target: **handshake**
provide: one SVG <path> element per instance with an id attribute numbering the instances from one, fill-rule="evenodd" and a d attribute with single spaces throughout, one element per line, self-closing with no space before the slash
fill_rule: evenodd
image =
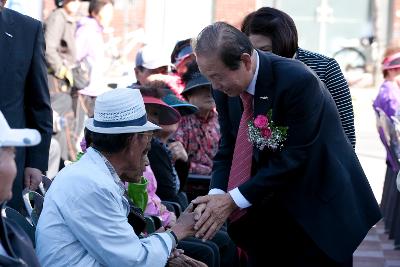
<path id="1" fill-rule="evenodd" d="M 180 240 L 190 236 L 194 236 L 203 240 L 203 241 L 212 239 L 216 233 L 218 231 L 228 218 L 238 207 L 233 200 L 229 193 L 222 194 L 210 195 L 198 197 L 192 201 L 185 211 L 181 214 L 176 223 L 171 229 L 176 235 L 178 240 Z"/>

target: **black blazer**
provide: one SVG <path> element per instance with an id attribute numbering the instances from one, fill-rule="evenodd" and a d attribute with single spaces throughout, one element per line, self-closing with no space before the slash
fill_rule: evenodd
<path id="1" fill-rule="evenodd" d="M 148 156 L 151 168 L 157 181 L 157 188 L 156 192 L 157 196 L 159 196 L 161 200 L 170 201 L 179 203 L 182 209 L 185 209 L 187 205 L 187 200 L 182 198 L 181 193 L 184 189 L 185 185 L 188 175 L 190 166 L 189 162 L 184 162 L 180 160 L 177 160 L 174 166 L 167 152 L 161 143 L 153 139 L 151 142 L 151 148 L 149 152 L 148 151 Z M 180 188 L 176 188 L 176 184 L 175 177 L 173 174 L 174 167 L 180 182 Z"/>
<path id="2" fill-rule="evenodd" d="M 15 184 L 19 189 L 14 192 L 14 198 L 20 198 L 20 189 L 22 189 L 23 178 L 23 169 L 26 167 L 33 167 L 45 171 L 47 170 L 49 149 L 52 132 L 52 113 L 49 96 L 47 80 L 47 72 L 44 54 L 45 44 L 43 34 L 42 24 L 36 20 L 9 9 L 5 8 L 0 13 L 0 108 L 11 128 L 32 128 L 36 129 L 40 132 L 42 139 L 41 143 L 37 146 L 26 148 L 18 148 L 16 159 L 18 172 Z M 9 202 L 9 205 L 15 207 L 14 202 Z"/>
<path id="3" fill-rule="evenodd" d="M 344 133 L 334 101 L 324 85 L 311 70 L 299 61 L 280 57 L 272 54 L 258 51 L 260 62 L 254 98 L 254 117 L 260 114 L 265 115 L 272 108 L 272 119 L 277 125 L 288 126 L 288 136 L 282 151 L 272 152 L 267 149 L 261 151 L 254 147 L 253 153 L 252 176 L 250 180 L 239 186 L 239 190 L 253 206 L 248 212 L 264 212 L 262 203 L 271 196 L 302 226 L 304 230 L 325 253 L 339 262 L 349 258 L 372 226 L 381 218 L 380 211 L 369 184 L 350 142 Z M 241 102 L 239 97 L 230 98 L 218 91 L 214 92 L 220 121 L 221 137 L 219 150 L 214 159 L 211 188 L 218 188 L 226 191 L 236 137 L 241 115 Z"/>

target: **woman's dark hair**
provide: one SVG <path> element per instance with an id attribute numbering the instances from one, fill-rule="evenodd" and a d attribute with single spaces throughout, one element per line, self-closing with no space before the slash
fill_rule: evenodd
<path id="1" fill-rule="evenodd" d="M 91 0 L 89 4 L 89 8 L 88 11 L 90 16 L 92 16 L 92 14 L 98 14 L 102 8 L 106 5 L 110 3 L 110 4 L 114 5 L 114 0 Z"/>
<path id="2" fill-rule="evenodd" d="M 240 67 L 241 57 L 244 52 L 252 56 L 253 49 L 252 45 L 247 36 L 234 27 L 224 22 L 216 22 L 203 29 L 195 40 L 193 40 L 192 47 L 196 54 L 201 55 L 212 53 L 216 53 L 223 63 L 231 70 L 236 70 Z"/>
<path id="3" fill-rule="evenodd" d="M 85 131 L 85 138 L 87 145 L 87 147 L 91 146 L 101 152 L 108 153 L 120 153 L 123 149 L 127 148 L 131 139 L 135 134 L 135 133 L 110 134 L 105 134 L 93 132 L 87 129 Z"/>
<path id="4" fill-rule="evenodd" d="M 298 48 L 298 33 L 293 19 L 287 14 L 277 9 L 268 7 L 263 7 L 249 14 L 243 19 L 241 30 L 243 32 L 248 36 L 252 34 L 256 34 L 265 36 L 271 39 L 272 43 L 272 51 L 273 53 L 284 57 L 291 58 L 296 52 Z"/>

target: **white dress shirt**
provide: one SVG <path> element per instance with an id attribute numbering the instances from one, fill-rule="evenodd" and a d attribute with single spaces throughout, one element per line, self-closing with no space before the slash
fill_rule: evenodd
<path id="1" fill-rule="evenodd" d="M 231 196 L 236 205 L 240 208 L 247 208 L 251 206 L 252 204 L 243 196 L 238 187 L 236 187 L 228 192 Z M 250 94 L 254 96 L 255 92 L 255 88 L 258 75 L 259 67 L 259 56 L 256 50 L 253 51 L 256 55 L 256 69 L 252 79 L 246 91 Z M 222 189 L 214 188 L 209 191 L 210 196 L 211 195 L 216 194 L 223 194 L 225 193 Z"/>
<path id="2" fill-rule="evenodd" d="M 79 161 L 64 168 L 55 178 L 49 190 L 46 194 L 43 208 L 36 231 L 36 252 L 42 266 L 80 266 L 84 267 L 97 266 L 165 266 L 173 245 L 173 241 L 168 233 L 155 234 L 143 239 L 139 239 L 128 222 L 129 204 L 127 200 L 123 195 L 123 191 L 114 179 L 101 156 L 90 147 L 86 153 Z"/>

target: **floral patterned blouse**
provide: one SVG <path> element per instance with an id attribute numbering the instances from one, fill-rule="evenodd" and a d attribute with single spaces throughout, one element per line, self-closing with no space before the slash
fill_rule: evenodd
<path id="1" fill-rule="evenodd" d="M 203 175 L 210 175 L 212 170 L 213 158 L 217 152 L 220 135 L 220 129 L 218 119 L 218 114 L 214 110 L 206 120 L 203 119 L 194 114 L 188 116 L 182 117 L 179 127 L 175 134 L 175 139 L 183 144 L 188 154 L 191 163 L 189 172 L 191 173 Z"/>

